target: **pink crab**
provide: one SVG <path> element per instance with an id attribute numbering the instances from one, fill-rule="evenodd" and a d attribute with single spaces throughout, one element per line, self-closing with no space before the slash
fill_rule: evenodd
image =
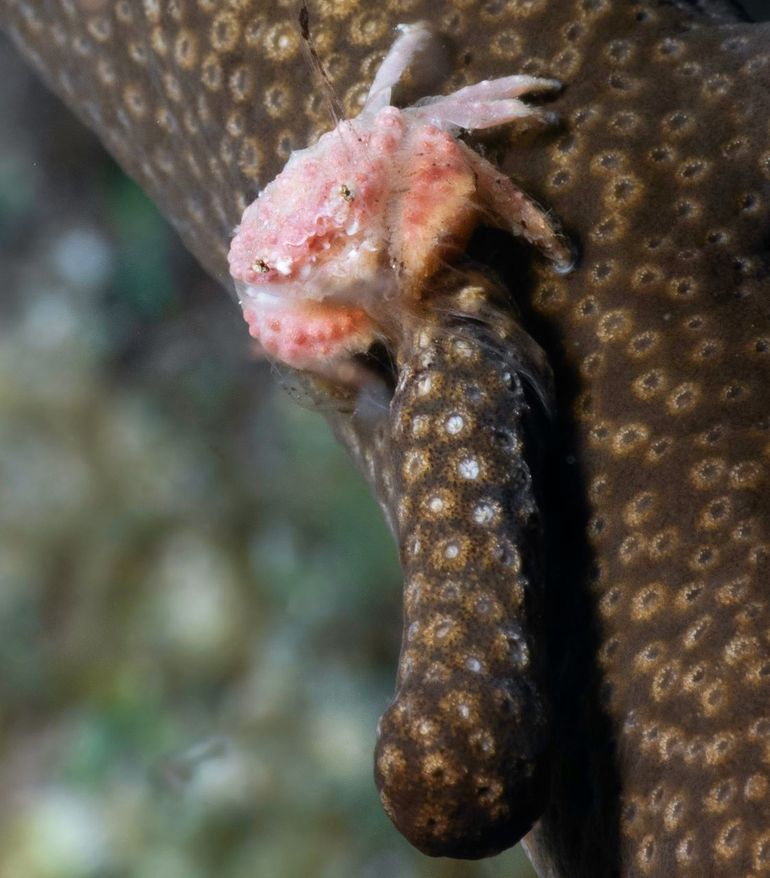
<path id="1" fill-rule="evenodd" d="M 517 75 L 484 81 L 442 97 L 430 97 L 402 110 L 390 105 L 391 90 L 418 53 L 425 51 L 433 35 L 425 23 L 398 26 L 400 33 L 377 72 L 361 113 L 321 136 L 315 145 L 293 153 L 283 170 L 246 209 L 230 246 L 229 263 L 249 330 L 268 354 L 293 367 L 328 375 L 346 358 L 366 351 L 373 341 L 393 330 L 394 314 L 417 301 L 432 273 L 461 253 L 481 217 L 533 242 L 563 271 L 571 265 L 571 251 L 542 210 L 487 160 L 455 137 L 459 130 L 489 129 L 521 118 L 548 118 L 542 110 L 525 105 L 519 95 L 560 88 L 558 81 Z"/>

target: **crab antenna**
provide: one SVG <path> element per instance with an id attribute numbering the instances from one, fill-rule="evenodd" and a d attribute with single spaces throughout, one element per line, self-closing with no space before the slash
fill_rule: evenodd
<path id="1" fill-rule="evenodd" d="M 309 25 L 310 17 L 306 0 L 302 0 L 299 7 L 298 18 L 302 40 L 303 52 L 311 69 L 319 78 L 323 87 L 333 121 L 337 125 L 344 118 L 343 109 L 311 38 Z"/>

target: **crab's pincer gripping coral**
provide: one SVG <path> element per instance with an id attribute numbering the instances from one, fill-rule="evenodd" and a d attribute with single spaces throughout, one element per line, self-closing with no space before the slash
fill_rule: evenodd
<path id="1" fill-rule="evenodd" d="M 283 170 L 245 211 L 230 248 L 229 264 L 250 331 L 270 356 L 291 366 L 329 376 L 341 360 L 366 351 L 376 337 L 397 343 L 401 324 L 422 297 L 428 281 L 443 266 L 458 258 L 479 221 L 492 222 L 532 242 L 563 271 L 573 262 L 572 250 L 544 212 L 491 164 L 455 137 L 460 129 L 475 130 L 500 126 L 519 119 L 548 120 L 548 114 L 519 100 L 524 94 L 558 89 L 558 82 L 526 76 L 510 76 L 465 87 L 447 96 L 428 98 L 402 110 L 390 105 L 391 90 L 410 63 L 434 38 L 425 23 L 400 26 L 400 34 L 378 71 L 362 111 L 355 119 L 342 121 L 314 145 L 292 155 Z"/>

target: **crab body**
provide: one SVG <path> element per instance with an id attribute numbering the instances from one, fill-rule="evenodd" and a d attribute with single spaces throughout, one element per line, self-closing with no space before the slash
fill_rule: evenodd
<path id="1" fill-rule="evenodd" d="M 231 269 L 239 285 L 246 321 L 267 352 L 290 365 L 306 369 L 318 358 L 331 359 L 351 350 L 364 350 L 385 321 L 388 305 L 399 296 L 413 296 L 421 281 L 455 250 L 462 248 L 473 224 L 474 174 L 455 138 L 433 125 L 415 124 L 405 112 L 386 106 L 370 119 L 343 122 L 308 149 L 294 153 L 284 170 L 246 211 L 230 252 Z"/>
<path id="2" fill-rule="evenodd" d="M 426 25 L 400 26 L 401 34 L 382 63 L 360 116 L 342 121 L 310 147 L 293 154 L 282 171 L 246 209 L 231 245 L 229 262 L 249 329 L 267 353 L 292 367 L 326 373 L 340 360 L 365 351 L 376 337 L 397 332 L 398 315 L 416 304 L 428 278 L 462 251 L 472 230 L 482 217 L 528 238 L 564 268 L 570 262 L 570 251 L 542 211 L 491 164 L 455 137 L 459 130 L 494 127 L 518 118 L 546 118 L 543 112 L 520 102 L 520 94 L 558 87 L 558 82 L 525 76 L 512 76 L 467 87 L 445 97 L 429 98 L 403 110 L 390 105 L 391 88 L 432 36 Z"/>

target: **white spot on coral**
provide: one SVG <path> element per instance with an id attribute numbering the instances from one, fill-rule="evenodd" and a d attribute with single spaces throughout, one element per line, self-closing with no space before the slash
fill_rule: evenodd
<path id="1" fill-rule="evenodd" d="M 471 657 L 466 660 L 466 666 L 471 672 L 477 673 L 481 671 L 481 663 L 476 657 Z"/>
<path id="2" fill-rule="evenodd" d="M 459 554 L 459 546 L 455 543 L 450 543 L 446 546 L 445 553 L 446 558 L 451 560 L 457 558 Z"/>
<path id="3" fill-rule="evenodd" d="M 458 466 L 458 471 L 461 476 L 462 477 L 468 480 L 474 480 L 478 477 L 480 470 L 479 464 L 476 458 L 469 457 L 461 460 Z"/>
<path id="4" fill-rule="evenodd" d="M 465 426 L 465 422 L 462 416 L 456 414 L 449 417 L 446 422 L 446 432 L 452 435 L 455 435 L 461 432 Z"/>
<path id="5" fill-rule="evenodd" d="M 445 507 L 445 503 L 443 499 L 439 496 L 434 496 L 429 499 L 428 507 L 431 512 L 438 513 L 442 511 Z"/>
<path id="6" fill-rule="evenodd" d="M 474 507 L 472 515 L 474 521 L 478 524 L 482 525 L 490 523 L 495 518 L 495 508 L 489 503 L 485 502 L 481 502 Z"/>

